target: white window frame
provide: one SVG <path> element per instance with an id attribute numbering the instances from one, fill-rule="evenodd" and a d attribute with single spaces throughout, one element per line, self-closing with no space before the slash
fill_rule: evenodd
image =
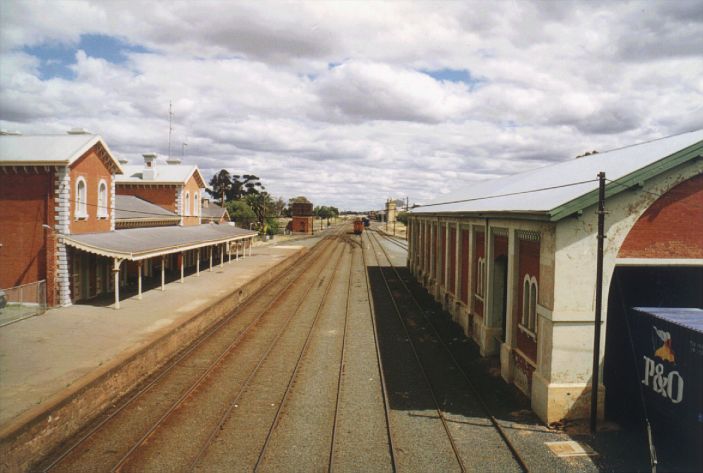
<path id="1" fill-rule="evenodd" d="M 485 285 L 485 270 L 486 262 L 484 257 L 479 257 L 477 265 L 477 276 L 476 295 L 482 302 L 484 297 Z"/>
<path id="2" fill-rule="evenodd" d="M 79 176 L 76 180 L 75 195 L 75 202 L 74 215 L 76 220 L 88 218 L 87 205 L 87 192 L 88 188 L 86 180 L 83 176 Z M 83 195 L 81 197 L 81 185 L 82 183 Z"/>
<path id="3" fill-rule="evenodd" d="M 194 192 L 193 197 L 193 215 L 197 217 L 198 215 L 199 217 L 199 196 L 198 192 Z"/>
<path id="4" fill-rule="evenodd" d="M 184 206 L 184 216 L 190 216 L 190 194 L 188 191 L 185 193 Z"/>
<path id="5" fill-rule="evenodd" d="M 537 329 L 537 312 L 538 284 L 537 279 L 529 274 L 525 274 L 522 284 L 523 290 L 521 305 L 521 313 L 520 322 L 518 325 L 520 329 L 533 339 L 536 339 Z"/>
<path id="6" fill-rule="evenodd" d="M 105 180 L 101 179 L 98 184 L 98 198 L 97 217 L 104 219 L 108 217 L 108 197 L 107 184 Z M 102 191 L 104 186 L 104 192 Z"/>

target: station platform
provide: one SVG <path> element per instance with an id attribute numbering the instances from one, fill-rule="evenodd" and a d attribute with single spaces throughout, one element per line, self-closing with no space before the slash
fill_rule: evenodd
<path id="1" fill-rule="evenodd" d="M 95 302 L 51 309 L 44 313 L 0 328 L 0 440 L 5 448 L 12 437 L 20 438 L 22 432 L 50 422 L 53 414 L 89 391 L 91 384 L 110 382 L 114 384 L 110 389 L 121 395 L 129 390 L 128 380 L 145 376 L 150 366 L 129 367 L 131 374 L 117 378 L 111 374 L 127 363 L 135 364 L 135 358 L 146 357 L 142 364 L 158 363 L 188 344 L 191 339 L 270 280 L 280 274 L 319 240 L 320 235 L 278 243 L 270 242 L 254 246 L 251 256 L 214 266 L 211 273 L 206 267 L 200 273 L 187 276 L 182 284 L 177 280 L 166 284 L 164 292 L 158 287 L 144 292 L 140 301 L 135 294 L 123 299 L 118 310 L 108 303 Z M 163 345 L 157 348 L 158 354 L 149 352 L 150 346 Z M 84 400 L 75 408 L 85 410 Z M 214 307 L 220 307 L 216 314 L 210 313 Z"/>

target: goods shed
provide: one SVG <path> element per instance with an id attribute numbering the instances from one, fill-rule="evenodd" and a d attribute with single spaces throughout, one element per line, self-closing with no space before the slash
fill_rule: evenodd
<path id="1" fill-rule="evenodd" d="M 468 183 L 459 191 L 413 209 L 409 217 L 409 269 L 478 344 L 483 356 L 499 356 L 502 377 L 530 396 L 533 409 L 546 423 L 589 415 L 594 333 L 596 276 L 598 173 L 606 173 L 606 206 L 603 289 L 604 298 L 603 319 L 606 337 L 610 339 L 610 319 L 622 317 L 611 309 L 622 304 L 611 287 L 614 275 L 622 269 L 635 268 L 674 278 L 688 270 L 693 276 L 683 278 L 684 291 L 695 292 L 703 267 L 703 129 L 566 161 L 558 164 L 491 181 Z M 601 343 L 600 367 L 609 353 Z M 606 394 L 607 381 L 599 384 L 599 391 Z"/>

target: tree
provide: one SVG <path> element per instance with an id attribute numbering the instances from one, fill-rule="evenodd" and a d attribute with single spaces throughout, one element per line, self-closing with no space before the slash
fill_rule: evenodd
<path id="1" fill-rule="evenodd" d="M 242 199 L 246 202 L 256 215 L 256 220 L 258 224 L 258 228 L 263 232 L 265 231 L 267 224 L 270 224 L 275 218 L 275 202 L 269 193 L 265 191 L 247 195 Z"/>
<path id="2" fill-rule="evenodd" d="M 257 194 L 265 189 L 258 176 L 245 174 L 241 176 L 237 175 L 232 176 L 232 185 L 227 195 L 228 200 L 237 200 L 247 195 Z"/>
<path id="3" fill-rule="evenodd" d="M 298 196 L 289 199 L 288 204 L 290 206 L 295 203 L 310 203 L 309 199 L 308 199 L 304 196 Z"/>
<path id="4" fill-rule="evenodd" d="M 286 203 L 284 199 L 280 197 L 279 197 L 274 201 L 273 205 L 275 217 L 279 217 L 283 216 L 286 208 Z"/>
<path id="5" fill-rule="evenodd" d="M 241 228 L 250 228 L 250 224 L 258 222 L 256 214 L 249 205 L 248 203 L 242 200 L 235 200 L 233 201 L 229 201 L 224 205 L 230 216 L 237 226 Z"/>
<path id="6" fill-rule="evenodd" d="M 226 196 L 232 187 L 232 180 L 231 176 L 227 170 L 222 169 L 212 177 L 209 183 L 210 188 L 205 190 L 214 198 L 220 198 L 220 205 L 224 206 Z"/>

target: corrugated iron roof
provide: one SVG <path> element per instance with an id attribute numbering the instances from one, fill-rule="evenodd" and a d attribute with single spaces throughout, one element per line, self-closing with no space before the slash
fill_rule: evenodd
<path id="1" fill-rule="evenodd" d="M 645 313 L 677 325 L 685 327 L 703 334 L 703 310 L 699 308 L 675 308 L 653 307 L 635 307 L 634 310 Z"/>
<path id="2" fill-rule="evenodd" d="M 556 209 L 597 190 L 598 186 L 596 178 L 599 171 L 605 171 L 607 180 L 615 180 L 630 177 L 638 171 L 656 166 L 661 162 L 680 151 L 693 147 L 699 156 L 703 151 L 703 130 L 699 130 L 567 161 L 518 174 L 488 181 L 469 183 L 461 190 L 438 198 L 412 210 L 414 214 L 434 213 L 509 212 L 544 214 L 545 216 L 556 215 Z M 551 189 L 534 192 L 529 191 L 550 187 Z M 592 180 L 575 186 L 569 184 Z"/>
<path id="3" fill-rule="evenodd" d="M 218 219 L 222 217 L 226 212 L 224 208 L 215 203 L 209 202 L 207 207 L 203 206 L 201 208 L 203 217 L 217 218 Z"/>
<path id="4" fill-rule="evenodd" d="M 124 174 L 116 177 L 116 184 L 179 184 L 186 183 L 193 174 L 197 174 L 198 178 L 201 182 L 203 188 L 205 185 L 205 181 L 197 166 L 193 165 L 169 164 L 155 163 L 156 175 L 154 179 L 145 180 L 142 173 L 144 169 L 144 165 L 123 165 Z"/>
<path id="5" fill-rule="evenodd" d="M 46 134 L 44 135 L 0 135 L 0 165 L 23 165 L 27 166 L 36 165 L 70 165 L 97 143 L 101 144 L 112 160 L 117 174 L 124 172 L 118 161 L 113 155 L 106 144 L 99 135 L 91 134 L 76 134 L 54 135 Z"/>
<path id="6" fill-rule="evenodd" d="M 79 234 L 62 236 L 67 245 L 89 252 L 109 257 L 131 260 L 139 260 L 153 257 L 226 242 L 253 237 L 258 233 L 230 225 L 203 224 L 205 225 L 152 227 L 118 230 L 110 232 Z"/>
<path id="7" fill-rule="evenodd" d="M 134 219 L 146 219 L 173 218 L 177 220 L 180 218 L 177 214 L 152 203 L 135 196 L 125 195 L 115 195 L 115 217 L 117 220 Z"/>

